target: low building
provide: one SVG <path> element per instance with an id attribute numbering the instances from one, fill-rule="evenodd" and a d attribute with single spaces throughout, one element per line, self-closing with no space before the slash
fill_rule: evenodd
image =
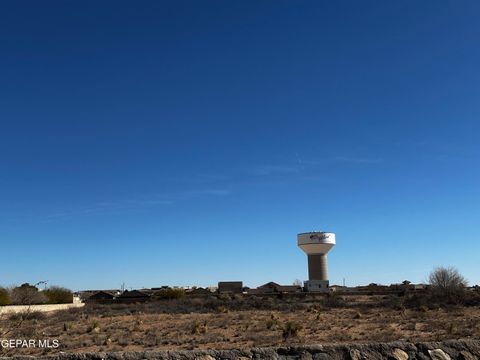
<path id="1" fill-rule="evenodd" d="M 280 285 L 277 289 L 278 292 L 283 293 L 298 293 L 303 292 L 303 290 L 301 286 L 297 285 Z"/>
<path id="2" fill-rule="evenodd" d="M 243 282 L 241 281 L 224 281 L 222 282 L 218 282 L 218 293 L 242 293 L 243 291 Z"/>
<path id="3" fill-rule="evenodd" d="M 256 289 L 257 293 L 263 293 L 267 294 L 270 293 L 274 293 L 278 292 L 277 290 L 280 285 L 274 282 L 269 282 L 267 283 L 257 287 Z"/>
<path id="4" fill-rule="evenodd" d="M 150 295 L 137 290 L 133 290 L 131 291 L 125 290 L 122 294 L 117 297 L 116 298 L 117 301 L 122 302 L 127 302 L 131 303 L 142 302 L 148 301 L 150 299 Z"/>
<path id="5" fill-rule="evenodd" d="M 157 287 L 150 288 L 152 289 L 150 290 L 156 291 L 168 289 L 171 287 L 166 285 L 165 286 Z"/>
<path id="6" fill-rule="evenodd" d="M 96 294 L 99 293 L 105 293 L 113 295 L 115 297 L 121 294 L 121 290 L 117 289 L 98 289 L 94 290 L 84 290 L 74 293 L 74 296 L 78 296 L 82 301 L 87 301 L 91 296 Z M 101 296 L 103 295 L 99 295 L 97 296 Z"/>
<path id="7" fill-rule="evenodd" d="M 248 293 L 251 294 L 270 294 L 289 293 L 293 293 L 302 292 L 302 290 L 301 286 L 295 285 L 281 285 L 274 282 L 270 282 L 255 288 L 257 289 L 249 289 Z"/>
<path id="8" fill-rule="evenodd" d="M 151 296 L 157 291 L 151 288 L 142 288 L 144 289 L 140 289 L 139 291 L 144 294 Z"/>
<path id="9" fill-rule="evenodd" d="M 419 291 L 424 290 L 429 286 L 425 284 L 415 284 L 405 281 L 403 283 L 397 284 L 392 284 L 388 287 L 393 290 L 400 291 Z"/>
<path id="10" fill-rule="evenodd" d="M 114 300 L 115 298 L 115 294 L 111 292 L 103 291 L 98 291 L 87 297 L 86 300 L 88 302 L 110 302 Z"/>

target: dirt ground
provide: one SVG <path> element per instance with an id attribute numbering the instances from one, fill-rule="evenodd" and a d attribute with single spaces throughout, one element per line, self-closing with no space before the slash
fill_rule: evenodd
<path id="1" fill-rule="evenodd" d="M 25 319 L 11 316 L 0 320 L 0 325 L 4 332 L 0 339 L 58 339 L 60 346 L 55 349 L 21 348 L 0 350 L 0 354 L 47 354 L 60 351 L 75 352 L 100 351 L 198 349 L 214 348 L 223 349 L 300 344 L 358 343 L 400 340 L 418 341 L 480 338 L 480 307 L 456 307 L 433 309 L 424 308 L 416 310 L 383 306 L 365 306 L 369 298 L 360 303 L 339 307 L 328 307 L 323 304 L 312 302 L 280 309 L 231 310 L 223 306 L 208 311 L 180 312 L 165 312 L 165 309 L 133 305 L 126 305 L 113 311 L 108 308 L 112 305 L 104 305 L 93 308 L 77 309 L 48 314 L 33 314 Z"/>

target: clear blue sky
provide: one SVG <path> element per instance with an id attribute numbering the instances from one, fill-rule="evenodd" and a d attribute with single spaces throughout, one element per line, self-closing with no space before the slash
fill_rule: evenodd
<path id="1" fill-rule="evenodd" d="M 2 248 L 0 284 L 7 285 L 44 280 L 75 289 L 129 287 L 172 285 L 213 285 L 219 280 L 242 280 L 251 287 L 272 280 L 283 284 L 307 277 L 306 256 L 296 247 L 296 233 L 313 230 L 336 231 L 338 244 L 329 255 L 331 282 L 353 284 L 423 281 L 435 265 L 455 265 L 473 284 L 480 283 L 479 265 L 480 199 L 480 4 L 476 1 L 272 1 L 11 1 L 0 4 L 0 239 Z"/>

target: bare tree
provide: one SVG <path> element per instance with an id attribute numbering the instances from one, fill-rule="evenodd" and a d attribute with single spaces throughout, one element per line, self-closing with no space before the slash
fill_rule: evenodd
<path id="1" fill-rule="evenodd" d="M 10 304 L 10 297 L 7 289 L 0 287 L 0 306 L 2 306 Z"/>
<path id="2" fill-rule="evenodd" d="M 446 291 L 451 290 L 456 290 L 465 288 L 468 284 L 467 281 L 459 272 L 455 267 L 437 267 L 430 273 L 429 278 L 429 282 L 432 287 L 437 289 Z"/>
<path id="3" fill-rule="evenodd" d="M 293 282 L 293 285 L 297 286 L 301 286 L 299 287 L 303 286 L 303 282 L 299 279 L 295 279 Z"/>
<path id="4" fill-rule="evenodd" d="M 41 304 L 46 302 L 46 298 L 45 295 L 38 291 L 38 288 L 32 285 L 25 283 L 18 287 L 13 288 L 11 291 L 10 298 L 12 303 L 20 305 L 24 305 Z"/>
<path id="5" fill-rule="evenodd" d="M 465 300 L 467 281 L 455 267 L 436 267 L 430 274 L 428 280 L 431 286 L 432 293 L 437 299 L 451 303 L 461 303 Z"/>

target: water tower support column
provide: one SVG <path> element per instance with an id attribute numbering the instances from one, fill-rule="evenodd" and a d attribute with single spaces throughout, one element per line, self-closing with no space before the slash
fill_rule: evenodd
<path id="1" fill-rule="evenodd" d="M 309 280 L 321 280 L 325 281 L 328 280 L 328 269 L 327 254 L 309 254 L 308 257 L 308 266 Z"/>

